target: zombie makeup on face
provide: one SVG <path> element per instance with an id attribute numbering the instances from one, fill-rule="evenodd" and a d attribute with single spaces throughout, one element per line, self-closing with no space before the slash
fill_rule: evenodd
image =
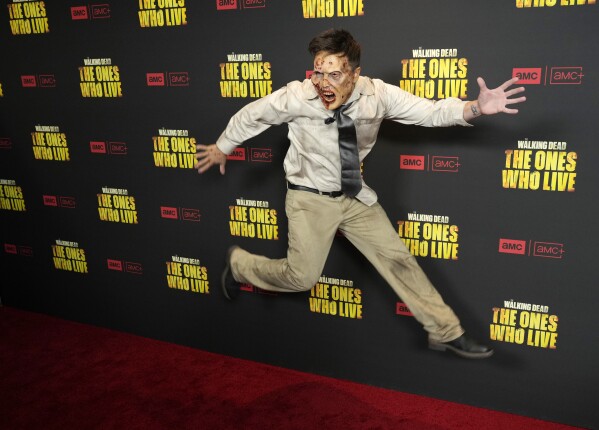
<path id="1" fill-rule="evenodd" d="M 348 100 L 352 93 L 359 74 L 359 68 L 352 70 L 348 63 L 346 56 L 341 56 L 323 51 L 316 54 L 314 61 L 314 71 L 312 75 L 311 80 L 320 97 L 321 101 L 328 110 L 332 110 L 336 109 L 342 105 Z"/>

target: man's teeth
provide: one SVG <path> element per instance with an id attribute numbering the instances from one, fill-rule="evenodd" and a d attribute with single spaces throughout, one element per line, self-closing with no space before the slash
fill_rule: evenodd
<path id="1" fill-rule="evenodd" d="M 335 94 L 332 92 L 323 91 L 323 95 L 327 100 L 331 100 L 335 98 Z"/>

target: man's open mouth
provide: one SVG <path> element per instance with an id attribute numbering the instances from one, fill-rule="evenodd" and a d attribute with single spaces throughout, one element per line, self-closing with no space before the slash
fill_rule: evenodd
<path id="1" fill-rule="evenodd" d="M 336 100 L 336 96 L 334 92 L 330 90 L 321 88 L 317 85 L 315 85 L 315 86 L 320 97 L 323 102 L 327 106 L 334 102 Z"/>
<path id="2" fill-rule="evenodd" d="M 331 103 L 335 100 L 336 96 L 335 96 L 334 92 L 326 90 L 322 90 L 321 93 L 322 98 L 329 103 Z"/>

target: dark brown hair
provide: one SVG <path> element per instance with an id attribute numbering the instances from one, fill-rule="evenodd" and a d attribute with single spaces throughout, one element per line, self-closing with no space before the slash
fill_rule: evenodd
<path id="1" fill-rule="evenodd" d="M 341 29 L 330 29 L 321 33 L 312 39 L 309 44 L 308 49 L 313 57 L 320 51 L 324 51 L 336 54 L 341 54 L 347 57 L 352 70 L 355 70 L 360 64 L 361 49 L 360 45 L 349 32 Z"/>

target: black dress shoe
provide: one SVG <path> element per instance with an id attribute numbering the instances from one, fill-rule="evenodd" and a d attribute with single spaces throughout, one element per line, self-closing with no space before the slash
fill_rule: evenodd
<path id="1" fill-rule="evenodd" d="M 450 350 L 460 357 L 472 359 L 477 359 L 490 357 L 494 351 L 493 349 L 484 345 L 480 344 L 463 334 L 455 340 L 447 342 L 441 342 L 429 340 L 429 348 L 433 350 L 442 351 Z"/>
<path id="2" fill-rule="evenodd" d="M 231 266 L 231 254 L 235 249 L 240 248 L 236 245 L 232 245 L 227 251 L 225 262 L 226 264 L 221 276 L 221 282 L 222 290 L 225 296 L 228 300 L 232 300 L 236 299 L 239 294 L 240 290 L 240 283 L 235 280 L 232 273 Z"/>

